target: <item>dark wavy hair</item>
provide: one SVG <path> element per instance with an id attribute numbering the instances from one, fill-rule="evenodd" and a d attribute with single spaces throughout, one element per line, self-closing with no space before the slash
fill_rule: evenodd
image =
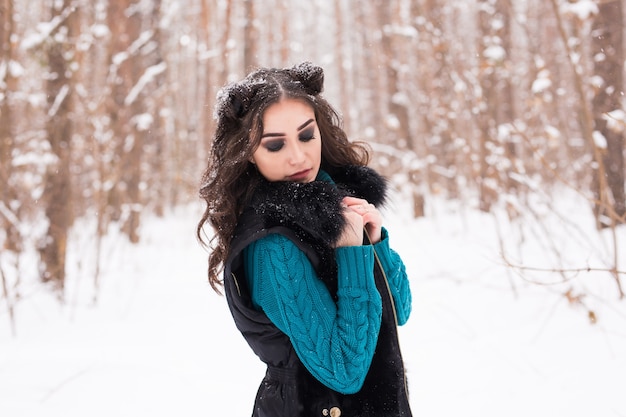
<path id="1" fill-rule="evenodd" d="M 199 196 L 206 201 L 206 208 L 197 226 L 196 235 L 202 244 L 209 247 L 208 266 L 208 278 L 211 286 L 218 294 L 223 283 L 219 276 L 229 253 L 231 239 L 239 217 L 262 179 L 257 169 L 249 160 L 259 145 L 263 129 L 262 121 L 264 112 L 269 106 L 283 99 L 296 99 L 308 104 L 313 108 L 321 137 L 322 147 L 321 169 L 332 175 L 337 168 L 349 165 L 365 166 L 369 161 L 369 150 L 365 144 L 358 142 L 350 142 L 342 128 L 341 118 L 337 112 L 320 94 L 323 89 L 324 74 L 322 68 L 307 61 L 290 68 L 261 68 L 251 73 L 241 81 L 228 84 L 221 89 L 218 95 L 214 114 L 217 124 L 206 168 L 202 176 Z M 203 230 L 207 222 L 213 227 L 214 233 L 208 244 Z"/>

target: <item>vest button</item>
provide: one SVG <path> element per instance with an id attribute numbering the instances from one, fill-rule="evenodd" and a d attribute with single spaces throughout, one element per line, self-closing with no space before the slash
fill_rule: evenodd
<path id="1" fill-rule="evenodd" d="M 330 410 L 325 408 L 325 409 L 322 410 L 322 415 L 326 417 L 339 417 L 341 416 L 341 412 L 340 408 L 336 407 L 332 407 Z"/>

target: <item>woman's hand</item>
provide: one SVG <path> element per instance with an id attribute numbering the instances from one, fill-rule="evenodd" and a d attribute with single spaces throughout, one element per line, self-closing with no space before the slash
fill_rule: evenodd
<path id="1" fill-rule="evenodd" d="M 364 226 L 370 238 L 372 244 L 380 242 L 382 234 L 382 216 L 378 210 L 374 205 L 363 199 L 352 197 L 346 197 L 341 201 L 346 207 L 345 215 L 351 229 L 360 224 L 359 232 L 359 242 L 354 245 L 362 245 L 362 228 Z M 351 219 L 355 212 L 361 219 L 360 223 L 355 220 L 357 219 Z M 351 242 L 356 242 L 356 238 L 355 240 L 351 240 Z M 346 230 L 344 230 L 344 235 L 346 234 Z"/>
<path id="2" fill-rule="evenodd" d="M 345 208 L 343 213 L 346 220 L 346 224 L 338 241 L 335 247 L 360 246 L 363 242 L 363 229 L 364 225 L 362 216 L 354 210 L 348 208 L 347 205 L 343 204 Z"/>

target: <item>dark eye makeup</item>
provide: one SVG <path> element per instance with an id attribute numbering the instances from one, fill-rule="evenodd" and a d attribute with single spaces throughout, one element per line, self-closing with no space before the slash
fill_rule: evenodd
<path id="1" fill-rule="evenodd" d="M 299 140 L 303 142 L 307 142 L 313 139 L 314 139 L 314 129 L 309 129 L 305 131 L 304 131 L 299 134 Z"/>
<path id="2" fill-rule="evenodd" d="M 285 145 L 285 139 L 282 134 L 278 133 L 271 133 L 263 136 L 268 137 L 275 136 L 275 139 L 264 139 L 262 146 L 269 152 L 277 152 L 281 150 Z M 304 130 L 298 134 L 298 140 L 305 143 L 315 139 L 315 130 L 313 126 L 311 128 Z"/>
<path id="3" fill-rule="evenodd" d="M 281 150 L 284 146 L 284 142 L 286 142 L 282 139 L 276 139 L 274 140 L 270 140 L 265 142 L 263 145 L 269 152 L 277 152 Z"/>

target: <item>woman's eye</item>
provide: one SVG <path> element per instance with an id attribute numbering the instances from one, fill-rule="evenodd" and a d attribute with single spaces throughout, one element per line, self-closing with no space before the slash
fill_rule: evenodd
<path id="1" fill-rule="evenodd" d="M 299 140 L 302 142 L 307 142 L 314 139 L 315 138 L 313 129 L 309 131 L 306 131 L 301 133 L 299 136 Z"/>
<path id="2" fill-rule="evenodd" d="M 284 145 L 284 141 L 282 140 L 275 140 L 273 141 L 269 141 L 264 144 L 264 147 L 270 152 L 276 152 L 280 151 L 283 147 Z"/>

